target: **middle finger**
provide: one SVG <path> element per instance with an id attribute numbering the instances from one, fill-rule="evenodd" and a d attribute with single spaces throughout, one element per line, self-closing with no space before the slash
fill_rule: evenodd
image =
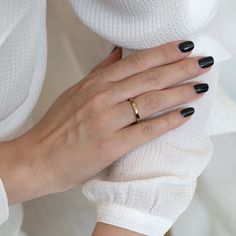
<path id="1" fill-rule="evenodd" d="M 121 81 L 114 84 L 112 91 L 112 96 L 109 101 L 114 104 L 124 101 L 131 97 L 134 97 L 152 90 L 161 90 L 177 84 L 183 81 L 189 80 L 209 71 L 210 67 L 214 64 L 214 59 L 211 57 L 194 57 L 183 60 L 179 62 L 152 69 L 133 76 Z"/>

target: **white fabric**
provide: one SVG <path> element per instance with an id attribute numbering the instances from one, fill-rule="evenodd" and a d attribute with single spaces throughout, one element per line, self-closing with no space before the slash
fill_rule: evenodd
<path id="1" fill-rule="evenodd" d="M 46 0 L 37 0 L 33 1 L 29 0 L 18 1 L 14 0 L 4 1 L 6 0 L 0 0 L 0 22 L 1 27 L 0 36 L 0 117 L 0 141 L 3 140 L 10 139 L 18 134 L 20 128 L 24 123 L 34 107 L 40 94 L 41 89 L 43 84 L 46 66 L 46 25 L 45 27 Z"/>
<path id="2" fill-rule="evenodd" d="M 39 96 L 43 84 L 46 67 L 46 28 L 45 24 L 46 16 L 46 0 L 24 0 L 20 1 L 12 0 L 0 0 L 0 142 L 14 138 L 22 132 L 22 126 L 33 109 Z M 2 184 L 0 186 L 0 225 L 5 222 L 9 214 L 8 205 L 5 196 L 5 190 Z"/>
<path id="3" fill-rule="evenodd" d="M 23 219 L 23 208 L 21 204 L 16 204 L 18 205 L 11 206 L 9 210 L 9 218 L 0 228 L 0 236 L 23 236 L 22 233 L 24 233 L 20 231 L 22 225 Z"/>
<path id="4" fill-rule="evenodd" d="M 117 225 L 136 230 L 136 226 L 132 225 L 132 220 L 124 222 L 121 209 L 128 208 L 126 218 L 132 217 L 134 212 L 138 211 L 136 224 L 140 224 L 138 231 L 151 235 L 159 230 L 159 236 L 164 233 L 187 206 L 192 196 L 194 190 L 196 177 L 202 172 L 211 155 L 212 147 L 205 133 L 201 132 L 209 114 L 208 110 L 211 105 L 218 78 L 218 66 L 210 73 L 200 78 L 211 83 L 212 92 L 201 101 L 194 106 L 200 111 L 188 124 L 127 154 L 121 161 L 115 163 L 108 171 L 108 175 L 104 182 L 99 179 L 90 181 L 84 187 L 84 191 L 88 198 L 98 201 L 98 217 L 100 221 L 112 222 Z M 72 0 L 72 4 L 86 24 L 101 35 L 114 43 L 127 48 L 138 49 L 154 46 L 176 39 L 192 39 L 196 45 L 195 55 L 213 55 L 218 63 L 230 57 L 217 38 L 215 21 L 209 22 L 214 18 L 217 8 L 217 2 L 212 0 L 203 1 L 185 0 L 178 0 L 161 3 L 157 1 L 143 1 L 133 0 L 128 2 L 120 1 L 97 0 L 92 1 Z M 0 117 L 0 141 L 7 140 L 15 137 L 21 133 L 21 128 L 36 103 L 43 84 L 46 64 L 46 42 L 45 19 L 46 0 L 20 0 L 0 0 Z M 151 224 L 152 220 L 146 222 L 142 221 L 149 218 L 160 219 L 159 224 L 154 224 L 149 228 L 141 226 Z M 148 205 L 142 205 L 140 200 L 145 200 L 146 197 L 150 197 L 147 202 Z M 5 191 L 2 185 L 0 189 L 0 196 L 4 196 Z M 7 203 L 3 201 L 1 207 L 7 210 Z M 7 220 L 1 214 L 8 214 L 0 211 L 0 219 Z M 103 203 L 104 199 L 110 210 L 108 212 Z M 119 207 L 112 207 L 119 202 Z M 124 55 L 131 52 L 127 49 Z M 177 199 L 171 199 L 176 194 Z M 150 158 L 149 166 L 146 164 Z M 169 13 L 174 17 L 168 17 Z M 181 162 L 177 162 L 178 156 Z M 147 218 L 142 216 L 149 214 Z M 181 165 L 183 161 L 186 166 Z M 184 171 L 189 169 L 189 173 Z M 112 215 L 113 210 L 116 214 Z"/>
<path id="5" fill-rule="evenodd" d="M 210 86 L 211 90 L 204 98 L 190 103 L 196 108 L 196 114 L 188 123 L 127 153 L 124 157 L 105 170 L 102 176 L 96 176 L 83 185 L 83 191 L 87 198 L 97 203 L 97 221 L 115 225 L 147 235 L 164 235 L 181 214 L 188 206 L 194 194 L 197 179 L 208 163 L 212 155 L 212 145 L 206 132 L 206 126 L 217 87 L 219 75 L 219 66 L 218 64 L 208 73 L 193 80 L 207 82 Z M 215 19 L 218 5 L 216 0 L 200 1 L 191 0 L 147 1 L 132 1 L 80 0 L 71 2 L 86 25 L 102 36 L 115 44 L 125 48 L 123 58 L 133 51 L 126 48 L 138 50 L 138 49 L 156 46 L 169 41 L 179 39 L 192 39 L 196 46 L 193 55 L 210 55 L 214 56 L 216 63 L 228 59 L 229 55 L 222 46 L 217 35 L 217 29 L 218 25 Z M 150 117 L 162 114 L 158 113 Z M 150 215 L 145 218 L 145 214 Z"/>
<path id="6" fill-rule="evenodd" d="M 198 1 L 188 0 L 170 0 L 166 1 L 156 0 L 132 0 L 128 1 L 118 0 L 71 0 L 73 5 L 81 19 L 93 30 L 111 42 L 124 48 L 135 49 L 139 49 L 153 47 L 173 40 L 186 39 L 193 40 L 196 46 L 194 55 L 201 54 L 214 55 L 215 61 L 222 61 L 229 58 L 229 54 L 224 48 L 218 38 L 217 31 L 217 22 L 213 19 L 217 13 L 218 5 L 218 0 L 202 0 Z"/>
<path id="7" fill-rule="evenodd" d="M 0 178 L 0 225 L 7 220 L 9 216 L 8 201 L 6 193 L 2 182 Z"/>
<path id="8" fill-rule="evenodd" d="M 196 184 L 196 180 L 208 163 L 212 155 L 212 145 L 205 131 L 205 127 L 215 90 L 218 77 L 218 69 L 214 68 L 209 74 L 197 78 L 198 81 L 208 81 L 211 88 L 211 92 L 205 95 L 203 99 L 191 103 L 196 109 L 196 115 L 192 117 L 191 121 L 180 127 L 135 149 L 128 153 L 120 160 L 114 163 L 111 167 L 106 170 L 105 177 L 101 178 L 96 177 L 90 180 L 84 185 L 83 190 L 84 194 L 91 200 L 100 203 L 113 203 L 113 205 L 120 205 L 132 209 L 140 210 L 140 214 L 136 214 L 136 221 L 133 220 L 132 214 L 128 214 L 128 211 L 121 211 L 119 219 L 116 214 L 111 213 L 117 209 L 109 207 L 109 217 L 98 209 L 98 213 L 103 213 L 98 216 L 98 221 L 109 223 L 136 231 L 145 235 L 163 235 L 170 227 L 165 227 L 156 220 L 157 217 L 170 222 L 169 226 L 173 224 L 179 216 L 188 206 L 194 193 Z M 148 214 L 153 217 L 153 229 L 150 233 L 151 228 L 144 230 L 147 228 L 138 229 L 133 223 L 144 225 L 150 221 L 143 221 L 142 213 Z M 129 225 L 127 226 L 127 218 L 129 218 Z"/>

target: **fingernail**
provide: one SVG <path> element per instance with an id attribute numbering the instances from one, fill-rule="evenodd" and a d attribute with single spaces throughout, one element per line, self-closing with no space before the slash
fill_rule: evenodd
<path id="1" fill-rule="evenodd" d="M 118 46 L 115 46 L 113 50 L 111 51 L 110 55 L 115 51 L 116 51 L 117 48 L 118 50 Z"/>
<path id="2" fill-rule="evenodd" d="M 184 109 L 181 111 L 181 115 L 184 117 L 187 117 L 193 115 L 195 111 L 196 110 L 192 107 Z"/>
<path id="3" fill-rule="evenodd" d="M 209 89 L 209 85 L 206 83 L 199 83 L 201 84 L 196 84 L 194 87 L 194 88 L 196 92 L 197 94 L 198 92 L 198 94 L 207 92 Z"/>
<path id="4" fill-rule="evenodd" d="M 186 53 L 192 51 L 194 48 L 194 43 L 191 41 L 186 41 L 181 43 L 180 42 L 179 47 L 180 51 Z"/>
<path id="5" fill-rule="evenodd" d="M 214 58 L 211 56 L 207 57 L 205 57 L 199 60 L 199 64 L 201 68 L 207 68 L 213 65 L 214 63 Z"/>

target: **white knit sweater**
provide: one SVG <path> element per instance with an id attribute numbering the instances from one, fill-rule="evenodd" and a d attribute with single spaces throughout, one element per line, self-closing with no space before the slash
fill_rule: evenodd
<path id="1" fill-rule="evenodd" d="M 212 146 L 205 129 L 217 84 L 219 67 L 218 64 L 207 74 L 197 78 L 197 81 L 205 81 L 210 84 L 211 91 L 202 99 L 191 103 L 196 109 L 196 115 L 186 124 L 131 151 L 120 160 L 116 162 L 110 167 L 83 185 L 83 193 L 91 200 L 97 202 L 98 221 L 116 225 L 147 235 L 154 235 L 161 236 L 167 231 L 189 204 L 193 195 L 197 178 L 206 166 L 212 154 Z M 88 26 L 102 36 L 116 44 L 124 47 L 124 56 L 130 53 L 130 49 L 138 49 L 156 46 L 169 41 L 179 39 L 194 40 L 196 47 L 193 55 L 213 55 L 217 63 L 226 60 L 230 56 L 218 40 L 215 17 L 218 5 L 216 0 L 171 0 L 167 1 L 159 0 L 70 0 L 77 13 Z M 0 141 L 11 139 L 21 134 L 21 128 L 37 101 L 43 84 L 46 65 L 46 39 L 45 20 L 46 0 L 7 0 L 0 0 Z M 8 204 L 3 185 L 0 180 L 0 225 L 8 219 Z"/>

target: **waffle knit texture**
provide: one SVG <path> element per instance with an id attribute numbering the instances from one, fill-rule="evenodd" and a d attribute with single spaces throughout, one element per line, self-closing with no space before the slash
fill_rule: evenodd
<path id="1" fill-rule="evenodd" d="M 0 141 L 4 141 L 12 139 L 20 134 L 22 126 L 32 111 L 39 97 L 44 80 L 46 68 L 47 49 L 46 36 L 46 0 L 6 0 L 0 0 Z M 0 225 L 4 223 L 9 217 L 9 210 L 7 198 L 3 183 L 0 180 Z"/>
<path id="2" fill-rule="evenodd" d="M 207 81 L 210 85 L 212 90 L 199 101 L 191 103 L 196 109 L 196 115 L 185 125 L 143 145 L 131 151 L 99 175 L 87 182 L 83 187 L 83 191 L 87 197 L 97 203 L 98 221 L 112 224 L 148 235 L 163 235 L 186 208 L 191 200 L 195 187 L 197 178 L 207 164 L 212 154 L 212 146 L 204 129 L 216 88 L 219 70 L 217 64 L 213 70 L 206 75 L 197 78 L 198 81 Z M 214 19 L 217 9 L 217 2 L 213 0 L 171 0 L 167 1 L 159 0 L 70 0 L 72 5 L 79 16 L 91 29 L 110 41 L 124 48 L 124 56 L 135 50 L 157 46 L 169 41 L 183 39 L 193 40 L 196 46 L 194 54 L 213 55 L 217 63 L 227 59 L 229 55 L 217 38 L 217 25 Z M 22 126 L 32 111 L 39 97 L 44 80 L 46 65 L 46 54 L 47 50 L 45 17 L 46 13 L 46 0 L 0 0 L 0 141 L 9 140 L 20 135 Z M 6 221 L 8 214 L 8 208 L 6 195 L 2 181 L 0 187 L 0 225 Z"/>
<path id="3" fill-rule="evenodd" d="M 123 47 L 123 58 L 135 50 L 157 46 L 170 41 L 180 39 L 193 40 L 196 46 L 193 55 L 213 56 L 217 64 L 210 72 L 192 80 L 192 81 L 205 82 L 209 84 L 210 90 L 204 97 L 187 105 L 195 107 L 196 113 L 189 122 L 178 128 L 137 148 L 132 150 L 101 173 L 88 181 L 83 186 L 83 192 L 87 198 L 96 203 L 97 207 L 97 221 L 122 227 L 145 235 L 156 236 L 161 236 L 166 233 L 181 214 L 187 208 L 191 201 L 195 190 L 197 179 L 208 163 L 213 153 L 213 148 L 206 131 L 206 125 L 216 90 L 219 76 L 219 62 L 229 59 L 229 55 L 218 39 L 217 32 L 218 25 L 215 19 L 219 3 L 215 0 L 170 0 L 166 1 L 160 0 L 86 0 L 71 0 L 72 4 L 85 24 L 103 37 L 117 45 Z M 153 114 L 149 117 L 156 117 L 166 112 Z"/>
<path id="4" fill-rule="evenodd" d="M 6 193 L 2 182 L 0 178 L 0 225 L 6 221 L 8 219 L 9 215 L 8 201 Z"/>

